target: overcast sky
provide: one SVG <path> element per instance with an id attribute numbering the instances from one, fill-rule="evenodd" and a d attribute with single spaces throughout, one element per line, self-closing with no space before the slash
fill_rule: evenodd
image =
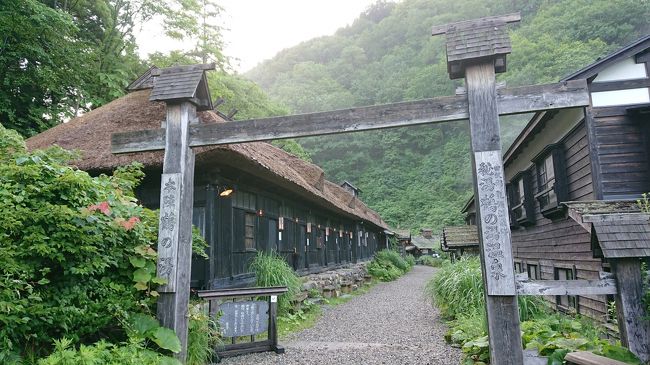
<path id="1" fill-rule="evenodd" d="M 264 60 L 271 58 L 282 49 L 289 48 L 311 38 L 332 34 L 339 28 L 348 25 L 375 0 L 219 0 L 225 11 L 223 25 L 227 30 L 224 34 L 226 45 L 225 51 L 226 55 L 239 60 L 232 63 L 238 72 L 245 72 Z M 159 26 L 151 24 L 137 36 L 141 57 L 156 51 L 166 52 L 181 47 L 178 43 L 171 41 L 163 36 Z"/>

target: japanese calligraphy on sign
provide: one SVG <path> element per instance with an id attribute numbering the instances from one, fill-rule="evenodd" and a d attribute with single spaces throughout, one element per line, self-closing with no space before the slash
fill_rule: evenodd
<path id="1" fill-rule="evenodd" d="M 180 185 L 181 173 L 162 174 L 161 205 L 159 223 L 158 254 L 158 276 L 167 280 L 167 284 L 162 286 L 157 290 L 160 292 L 175 292 L 176 275 L 177 271 L 175 258 L 178 247 L 179 219 L 180 199 Z"/>
<path id="2" fill-rule="evenodd" d="M 485 261 L 485 267 L 487 278 L 487 289 L 488 295 L 515 295 L 514 270 L 512 256 L 508 210 L 505 189 L 503 170 L 499 151 L 475 152 L 475 161 L 477 181 L 478 203 L 477 208 L 480 213 L 480 227 L 483 239 L 482 248 Z"/>
<path id="3" fill-rule="evenodd" d="M 245 336 L 257 334 L 267 331 L 269 319 L 268 315 L 269 305 L 267 301 L 247 301 L 243 302 L 231 302 L 223 303 L 218 307 L 222 314 L 219 319 L 222 337 L 232 337 Z"/>

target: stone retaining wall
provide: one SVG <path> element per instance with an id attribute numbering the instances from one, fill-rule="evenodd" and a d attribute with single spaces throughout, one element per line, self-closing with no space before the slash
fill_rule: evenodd
<path id="1" fill-rule="evenodd" d="M 341 268 L 320 273 L 307 275 L 303 277 L 303 292 L 302 296 L 315 296 L 316 293 L 324 298 L 337 297 L 343 294 L 349 293 L 359 288 L 362 284 L 371 280 L 371 278 L 367 272 L 366 267 L 367 263 L 349 264 Z"/>

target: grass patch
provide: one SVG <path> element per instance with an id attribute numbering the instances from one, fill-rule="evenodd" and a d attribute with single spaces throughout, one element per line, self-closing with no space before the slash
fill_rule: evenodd
<path id="1" fill-rule="evenodd" d="M 312 327 L 316 324 L 318 320 L 322 315 L 322 308 L 318 305 L 312 305 L 308 310 L 301 310 L 296 313 L 286 315 L 278 317 L 277 328 L 279 338 L 283 338 L 292 333 L 298 332 Z"/>
<path id="2" fill-rule="evenodd" d="M 251 271 L 255 273 L 256 285 L 262 287 L 285 286 L 288 288 L 288 292 L 278 296 L 278 315 L 287 315 L 292 311 L 291 299 L 300 293 L 302 284 L 300 279 L 292 268 L 288 264 L 285 260 L 274 252 L 270 253 L 259 252 L 255 258 L 251 262 L 250 267 Z"/>

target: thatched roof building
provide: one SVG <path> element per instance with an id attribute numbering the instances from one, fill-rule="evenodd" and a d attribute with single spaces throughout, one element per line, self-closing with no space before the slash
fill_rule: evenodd
<path id="1" fill-rule="evenodd" d="M 163 158 L 163 151 L 146 152 L 115 155 L 111 153 L 111 133 L 160 128 L 165 119 L 165 104 L 161 102 L 149 102 L 151 88 L 146 88 L 134 91 L 110 103 L 28 139 L 27 146 L 31 149 L 45 148 L 54 145 L 81 152 L 81 158 L 75 163 L 78 168 L 95 173 L 107 172 L 135 161 L 144 164 L 146 170 L 160 170 Z M 311 202 L 328 209 L 369 222 L 381 228 L 387 228 L 386 224 L 377 213 L 372 210 L 342 187 L 325 179 L 323 170 L 264 141 L 244 144 L 196 148 L 196 171 L 213 167 L 228 167 L 245 171 L 270 183 L 282 186 Z M 215 111 L 198 112 L 200 123 L 236 123 L 227 121 Z"/>

